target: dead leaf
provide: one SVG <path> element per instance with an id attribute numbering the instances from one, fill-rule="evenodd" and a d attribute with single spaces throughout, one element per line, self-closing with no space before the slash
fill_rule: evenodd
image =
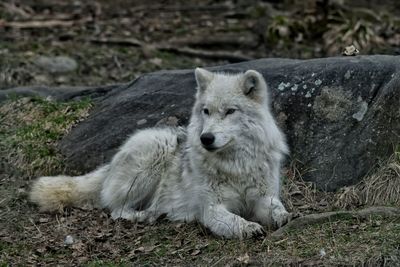
<path id="1" fill-rule="evenodd" d="M 240 257 L 236 258 L 239 262 L 246 264 L 248 264 L 250 259 L 249 255 L 248 254 L 248 253 L 247 253 L 242 256 L 238 256 Z"/>
<path id="2" fill-rule="evenodd" d="M 353 45 L 351 45 L 346 47 L 345 47 L 344 51 L 342 53 L 343 55 L 348 56 L 354 56 L 358 54 L 359 54 L 359 50 Z"/>
<path id="3" fill-rule="evenodd" d="M 144 247 L 146 246 L 142 246 L 138 248 L 131 251 L 128 255 L 128 257 L 132 257 L 139 254 L 147 254 L 151 252 L 157 247 L 159 246 L 152 246 Z"/>
<path id="4" fill-rule="evenodd" d="M 49 218 L 39 218 L 39 223 L 45 223 L 49 222 Z"/>
<path id="5" fill-rule="evenodd" d="M 40 247 L 36 249 L 36 252 L 40 254 L 42 254 L 48 249 L 45 247 Z"/>
<path id="6" fill-rule="evenodd" d="M 195 250 L 191 253 L 191 256 L 195 256 L 200 254 L 201 252 L 201 251 L 197 249 Z"/>

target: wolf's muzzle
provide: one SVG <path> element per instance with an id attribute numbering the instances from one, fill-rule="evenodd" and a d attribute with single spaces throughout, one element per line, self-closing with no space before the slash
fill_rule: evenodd
<path id="1" fill-rule="evenodd" d="M 213 144 L 215 140 L 215 136 L 211 133 L 203 133 L 200 137 L 201 142 L 204 148 L 210 151 L 217 149 L 213 146 Z"/>

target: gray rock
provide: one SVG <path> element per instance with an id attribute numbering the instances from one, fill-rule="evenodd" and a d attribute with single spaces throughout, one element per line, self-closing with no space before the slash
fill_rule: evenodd
<path id="1" fill-rule="evenodd" d="M 39 56 L 34 60 L 34 64 L 51 73 L 63 73 L 70 72 L 76 70 L 78 66 L 77 62 L 73 59 L 69 57 L 61 56 L 51 57 L 43 56 Z"/>
<path id="2" fill-rule="evenodd" d="M 256 69 L 264 75 L 270 87 L 273 110 L 281 127 L 287 136 L 291 151 L 291 155 L 287 162 L 296 161 L 304 179 L 316 183 L 318 188 L 326 190 L 335 190 L 343 186 L 355 184 L 375 166 L 378 161 L 393 153 L 394 146 L 400 143 L 400 62 L 397 56 L 356 56 L 307 60 L 271 59 L 263 59 L 213 68 L 211 70 L 235 72 Z M 174 117 L 173 124 L 184 125 L 188 122 L 192 105 L 194 101 L 195 85 L 193 70 L 179 70 L 177 71 L 163 71 L 144 75 L 131 83 L 112 88 L 102 94 L 93 89 L 97 104 L 88 119 L 76 127 L 61 142 L 60 147 L 67 159 L 68 168 L 87 172 L 108 161 L 126 138 L 136 129 L 150 127 Z M 86 91 L 86 95 L 91 95 L 90 91 Z"/>

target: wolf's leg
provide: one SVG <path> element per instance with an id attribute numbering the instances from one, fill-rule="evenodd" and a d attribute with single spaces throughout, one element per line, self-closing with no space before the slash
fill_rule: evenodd
<path id="1" fill-rule="evenodd" d="M 257 223 L 248 221 L 241 217 L 228 211 L 223 205 L 219 204 L 217 205 L 213 205 L 208 208 L 204 212 L 202 220 L 203 224 L 208 228 L 215 234 L 227 238 L 241 238 L 239 239 L 248 238 L 254 236 L 260 235 L 264 233 L 263 227 Z"/>
<path id="2" fill-rule="evenodd" d="M 269 227 L 280 227 L 287 222 L 289 218 L 289 214 L 286 210 L 279 198 L 272 196 L 263 196 L 258 199 L 255 205 L 254 210 L 254 215 L 253 220 L 258 222 Z"/>
<path id="3" fill-rule="evenodd" d="M 179 149 L 176 130 L 167 128 L 165 129 L 149 129 L 138 132 L 129 138 L 127 142 L 122 146 L 120 150 L 114 157 L 110 164 L 109 173 L 103 184 L 101 195 L 102 205 L 117 214 L 126 208 L 132 208 L 135 210 L 140 210 L 148 208 L 151 204 L 153 197 L 159 186 L 161 180 L 170 170 L 177 158 L 175 155 Z"/>
<path id="4" fill-rule="evenodd" d="M 116 168 L 114 165 L 113 173 L 110 174 L 108 178 L 104 183 L 101 193 L 101 199 L 104 207 L 107 207 L 112 213 L 117 214 L 132 208 L 137 210 L 147 206 L 149 201 L 154 193 L 160 178 L 159 176 L 152 175 L 144 171 L 140 172 L 135 170 L 135 168 L 130 169 L 126 167 L 125 168 L 117 166 Z"/>
<path id="5" fill-rule="evenodd" d="M 161 214 L 158 214 L 158 213 L 154 211 L 146 210 L 139 211 L 129 208 L 125 208 L 121 209 L 116 209 L 112 211 L 111 215 L 114 220 L 120 218 L 135 222 L 146 223 L 150 223 L 150 224 L 154 223 Z"/>

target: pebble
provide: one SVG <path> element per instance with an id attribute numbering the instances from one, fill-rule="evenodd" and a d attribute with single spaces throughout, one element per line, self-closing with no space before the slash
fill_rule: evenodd
<path id="1" fill-rule="evenodd" d="M 74 238 L 70 235 L 68 235 L 65 237 L 64 244 L 68 245 L 72 245 L 74 242 Z"/>

